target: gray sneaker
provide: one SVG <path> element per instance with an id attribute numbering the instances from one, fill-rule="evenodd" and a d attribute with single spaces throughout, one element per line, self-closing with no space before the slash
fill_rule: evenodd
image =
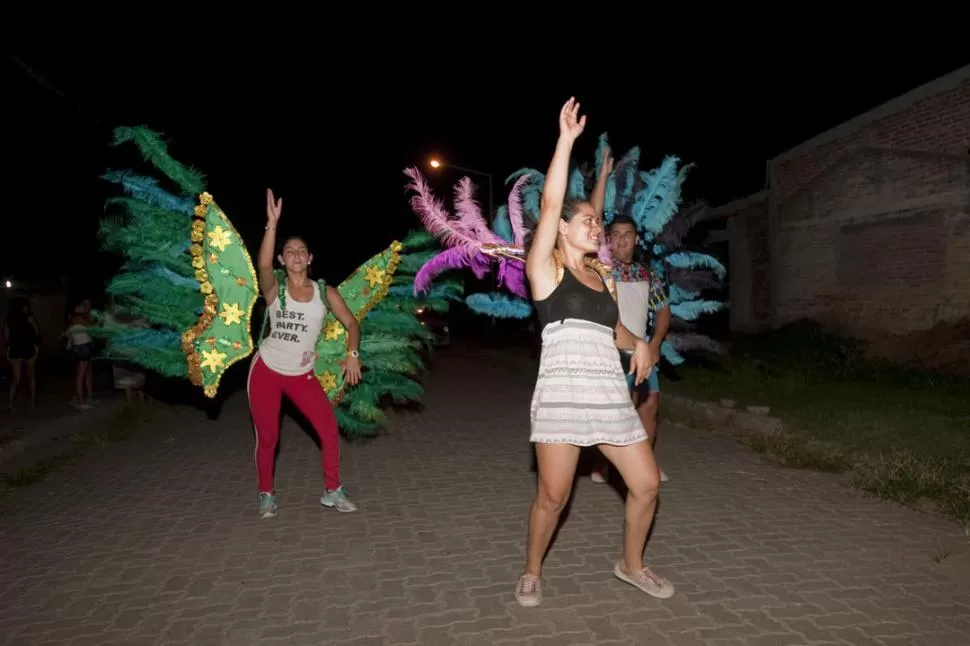
<path id="1" fill-rule="evenodd" d="M 276 515 L 278 508 L 275 495 L 267 492 L 262 492 L 259 496 L 260 505 L 259 506 L 259 514 L 261 518 L 270 518 Z"/>
<path id="2" fill-rule="evenodd" d="M 520 606 L 525 607 L 536 607 L 541 603 L 542 597 L 540 579 L 534 575 L 526 573 L 521 576 L 516 586 L 515 593 L 515 597 Z"/>
<path id="3" fill-rule="evenodd" d="M 346 495 L 342 486 L 337 489 L 326 491 L 324 496 L 320 500 L 320 504 L 326 507 L 334 508 L 341 512 L 353 512 L 357 511 L 356 505 L 349 500 Z"/>
<path id="4" fill-rule="evenodd" d="M 658 599 L 667 599 L 671 597 L 675 594 L 675 588 L 671 582 L 655 574 L 650 569 L 645 567 L 640 573 L 628 573 L 623 567 L 622 561 L 615 564 L 614 575 L 619 579 Z"/>

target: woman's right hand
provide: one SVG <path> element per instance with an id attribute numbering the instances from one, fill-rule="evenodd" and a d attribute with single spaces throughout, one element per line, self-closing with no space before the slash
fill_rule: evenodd
<path id="1" fill-rule="evenodd" d="M 277 223 L 281 215 L 282 205 L 282 198 L 275 199 L 272 189 L 267 189 L 267 226 L 275 226 Z"/>
<path id="2" fill-rule="evenodd" d="M 560 135 L 574 141 L 583 131 L 586 123 L 586 115 L 579 117 L 579 111 L 580 105 L 572 96 L 562 107 L 559 119 L 560 129 Z"/>

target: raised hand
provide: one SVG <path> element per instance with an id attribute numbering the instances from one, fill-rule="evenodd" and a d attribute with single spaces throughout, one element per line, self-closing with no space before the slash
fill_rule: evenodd
<path id="1" fill-rule="evenodd" d="M 586 122 L 586 116 L 579 117 L 579 111 L 580 105 L 572 96 L 564 105 L 561 110 L 559 120 L 561 136 L 574 140 L 583 132 Z"/>
<path id="2" fill-rule="evenodd" d="M 266 207 L 267 211 L 267 225 L 275 225 L 278 221 L 281 215 L 282 205 L 282 198 L 275 199 L 272 189 L 267 189 L 267 203 Z"/>

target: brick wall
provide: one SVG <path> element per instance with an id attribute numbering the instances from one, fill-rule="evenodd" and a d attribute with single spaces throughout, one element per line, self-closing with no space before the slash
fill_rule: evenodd
<path id="1" fill-rule="evenodd" d="M 770 162 L 776 188 L 783 197 L 787 197 L 807 184 L 856 148 L 864 146 L 966 154 L 970 141 L 970 73 L 965 73 L 962 79 L 958 74 L 950 81 L 943 80 L 927 86 L 921 96 L 911 98 L 907 96 L 901 97 L 796 147 Z"/>
<path id="2" fill-rule="evenodd" d="M 937 323 L 970 318 L 970 65 L 816 137 L 768 162 L 770 188 L 755 196 L 719 208 L 720 215 L 731 217 L 731 328 L 742 330 L 765 323 L 775 327 L 799 318 L 819 319 L 861 337 L 925 330 Z M 768 253 L 763 253 L 765 236 L 770 240 Z M 761 195 L 757 208 L 751 201 Z M 760 286 L 769 282 L 767 293 Z"/>
<path id="3" fill-rule="evenodd" d="M 787 197 L 778 201 L 773 240 L 773 317 L 775 326 L 802 318 L 819 319 L 857 336 L 868 337 L 886 333 L 903 334 L 930 328 L 936 323 L 970 319 L 970 156 L 887 149 L 857 148 Z"/>
<path id="4" fill-rule="evenodd" d="M 770 264 L 770 240 L 768 222 L 768 204 L 765 195 L 756 195 L 745 205 L 739 206 L 736 212 L 728 221 L 729 252 L 728 257 L 728 287 L 730 303 L 730 326 L 732 330 L 751 332 L 762 330 L 770 326 L 772 320 Z"/>

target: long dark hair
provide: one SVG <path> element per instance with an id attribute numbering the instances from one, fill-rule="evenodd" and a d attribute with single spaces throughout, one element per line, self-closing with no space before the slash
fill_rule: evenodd
<path id="1" fill-rule="evenodd" d="M 563 203 L 560 215 L 560 219 L 568 223 L 576 214 L 580 205 L 589 203 L 589 201 L 584 199 L 566 198 Z M 534 237 L 535 232 L 541 215 L 528 224 L 526 233 L 524 237 L 523 244 L 526 258 L 528 256 Z"/>

